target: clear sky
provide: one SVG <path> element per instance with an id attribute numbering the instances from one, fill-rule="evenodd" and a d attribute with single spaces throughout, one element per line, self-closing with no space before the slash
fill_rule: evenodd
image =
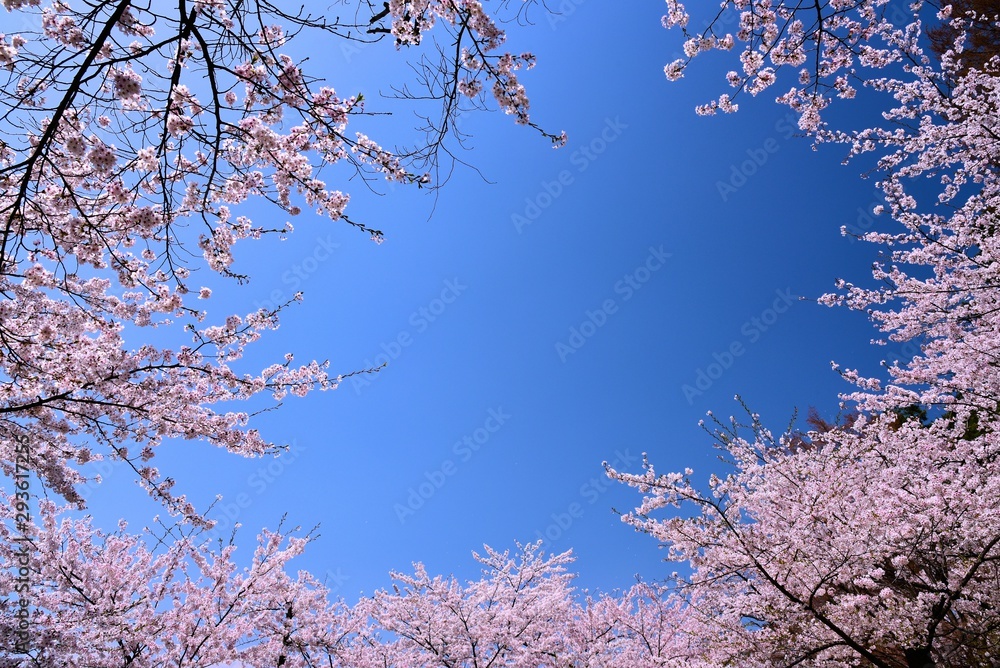
<path id="1" fill-rule="evenodd" d="M 561 151 L 498 112 L 462 118 L 475 149 L 459 156 L 476 169 L 459 168 L 437 198 L 412 188 L 372 195 L 356 180 L 340 185 L 353 197 L 348 213 L 387 235 L 381 247 L 344 225 L 300 215 L 290 239 L 238 245 L 236 269 L 253 274 L 249 286 L 214 287 L 213 314 L 244 313 L 302 289 L 306 296 L 246 360 L 260 368 L 292 351 L 299 360 L 329 359 L 336 374 L 390 362 L 378 375 L 295 400 L 255 421 L 267 437 L 294 445 L 280 459 L 246 460 L 191 442 L 160 448 L 158 465 L 201 504 L 223 493 L 215 516 L 223 526 L 240 521 L 239 554 L 249 560 L 255 534 L 287 513 L 290 525 L 319 526 L 320 537 L 295 564 L 318 575 L 349 600 L 390 584 L 388 572 L 422 560 L 431 572 L 471 577 L 479 572 L 470 552 L 545 537 L 549 550 L 575 550 L 579 588 L 608 590 L 629 585 L 637 572 L 652 580 L 673 571 L 651 538 L 633 533 L 612 511 L 633 509 L 640 495 L 606 480 L 602 460 L 638 472 L 644 450 L 662 472 L 692 467 L 701 481 L 724 468 L 698 422 L 709 409 L 724 417 L 738 412 L 737 393 L 779 433 L 797 408 L 803 417 L 811 405 L 831 417 L 847 384 L 830 368 L 831 360 L 869 371 L 899 349 L 870 347 L 873 330 L 862 315 L 812 303 L 841 277 L 865 283 L 876 249 L 841 237 L 840 226 L 864 224 L 875 199 L 873 182 L 859 179 L 865 165 L 842 165 L 843 147 L 813 149 L 772 95 L 738 100 L 742 110 L 734 116 L 700 118 L 692 108 L 726 90 L 719 58 L 705 58 L 679 83 L 666 82 L 662 66 L 676 57 L 682 36 L 660 28 L 661 3 L 639 3 L 617 13 L 592 0 L 564 0 L 564 14 L 552 22 L 538 13 L 534 27 L 509 26 L 513 51 L 534 50 L 539 65 L 522 77 L 531 97 L 532 120 L 571 139 Z M 365 80 L 373 72 L 406 73 L 390 43 L 343 51 L 322 41 L 312 59 L 343 95 L 363 90 L 372 110 L 390 108 L 388 80 Z M 92 495 L 92 512 L 105 527 L 122 514 L 141 527 L 156 510 L 121 466 Z M 380 140 L 378 118 L 353 125 Z M 281 212 L 262 208 L 254 216 L 264 220 Z"/>

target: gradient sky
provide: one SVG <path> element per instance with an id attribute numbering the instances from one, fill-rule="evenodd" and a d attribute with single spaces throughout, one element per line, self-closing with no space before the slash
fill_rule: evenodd
<path id="1" fill-rule="evenodd" d="M 431 572 L 470 578 L 479 573 L 470 553 L 486 543 L 501 549 L 545 536 L 548 550 L 575 550 L 579 588 L 609 590 L 670 573 L 654 540 L 623 525 L 612 509 L 631 510 L 641 496 L 603 476 L 602 460 L 638 472 L 643 451 L 662 472 L 692 467 L 699 481 L 724 468 L 699 422 L 709 409 L 723 417 L 738 413 L 737 393 L 778 433 L 812 405 L 831 418 L 847 385 L 830 367 L 831 360 L 872 372 L 880 359 L 906 351 L 870 346 L 874 331 L 862 315 L 813 303 L 841 277 L 864 284 L 878 249 L 840 236 L 840 226 L 862 224 L 875 201 L 874 182 L 859 178 L 866 164 L 841 165 L 844 147 L 813 149 L 809 140 L 795 136 L 794 119 L 769 96 L 744 100 L 737 115 L 701 119 L 692 108 L 725 91 L 723 58 L 701 58 L 682 82 L 666 82 L 662 66 L 676 57 L 682 36 L 660 28 L 661 3 L 641 3 L 619 13 L 591 0 L 565 0 L 555 21 L 538 14 L 532 27 L 509 26 L 511 50 L 534 50 L 539 65 L 522 77 L 531 98 L 532 120 L 571 139 L 563 150 L 499 113 L 465 116 L 460 127 L 473 135 L 461 166 L 437 196 L 410 188 L 370 193 L 356 179 L 338 186 L 353 195 L 348 213 L 387 235 L 380 247 L 347 226 L 301 215 L 289 240 L 237 246 L 237 268 L 254 276 L 247 287 L 213 285 L 212 313 L 247 312 L 302 289 L 306 300 L 287 311 L 280 328 L 254 349 L 245 368 L 260 368 L 291 351 L 299 360 L 328 359 L 335 374 L 390 362 L 379 374 L 286 404 L 255 421 L 266 437 L 294 445 L 280 459 L 246 460 L 191 442 L 160 448 L 159 467 L 204 506 L 218 492 L 226 497 L 213 514 L 224 526 L 240 521 L 238 558 L 249 561 L 256 532 L 287 513 L 289 525 L 319 526 L 320 537 L 294 565 L 312 571 L 348 600 L 390 584 L 388 573 L 422 560 Z M 406 71 L 390 42 L 350 50 L 317 41 L 313 60 L 342 95 L 363 90 L 372 110 L 393 108 L 387 78 L 371 83 L 373 72 L 401 80 Z M 138 528 L 157 510 L 118 466 L 92 494 L 91 510 L 104 527 L 123 514 Z M 835 118 L 852 123 L 872 109 L 859 103 Z M 393 120 L 356 120 L 374 138 Z M 257 221 L 281 217 L 276 210 L 260 208 Z"/>

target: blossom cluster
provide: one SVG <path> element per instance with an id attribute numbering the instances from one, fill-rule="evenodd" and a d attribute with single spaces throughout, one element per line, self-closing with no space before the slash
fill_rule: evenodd
<path id="1" fill-rule="evenodd" d="M 20 35 L 13 35 L 8 43 L 6 34 L 0 33 L 0 66 L 10 69 L 14 68 L 14 62 L 17 57 L 18 49 L 26 44 L 26 39 Z"/>
<path id="2" fill-rule="evenodd" d="M 797 71 L 796 83 L 778 96 L 778 101 L 800 113 L 800 129 L 812 133 L 822 128 L 821 111 L 828 106 L 830 97 L 851 98 L 856 92 L 850 81 L 864 77 L 866 71 L 883 69 L 892 64 L 920 57 L 917 39 L 921 23 L 920 14 L 922 3 L 914 3 L 911 15 L 896 7 L 887 10 L 888 0 L 837 0 L 806 7 L 798 3 L 767 0 L 726 0 L 699 31 L 692 30 L 689 13 L 684 3 L 677 0 L 667 0 L 668 12 L 662 19 L 664 28 L 681 30 L 685 36 L 683 50 L 686 58 L 674 60 L 664 68 L 668 80 L 681 79 L 694 57 L 714 50 L 729 51 L 739 46 L 740 69 L 727 72 L 725 78 L 736 91 L 697 107 L 698 114 L 710 115 L 720 111 L 732 113 L 739 108 L 732 100 L 742 92 L 755 96 L 769 89 L 778 82 L 778 74 L 783 68 Z M 733 21 L 737 22 L 735 35 L 725 29 Z"/>

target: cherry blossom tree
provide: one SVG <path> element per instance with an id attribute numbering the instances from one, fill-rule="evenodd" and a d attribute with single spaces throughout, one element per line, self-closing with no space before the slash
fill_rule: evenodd
<path id="1" fill-rule="evenodd" d="M 516 556 L 486 548 L 484 554 L 474 556 L 484 566 L 482 578 L 463 585 L 454 578 L 431 577 L 419 563 L 413 576 L 393 572 L 394 587 L 358 604 L 354 609 L 370 616 L 373 632 L 367 640 L 387 665 L 469 667 L 502 665 L 529 668 L 541 666 L 571 666 L 575 668 L 627 668 L 658 665 L 691 665 L 691 644 L 681 630 L 681 601 L 655 585 L 641 582 L 626 590 L 580 601 L 575 597 L 566 568 L 572 561 L 570 553 L 546 556 L 540 552 L 540 543 L 524 545 Z M 379 642 L 387 631 L 396 640 Z"/>
<path id="2" fill-rule="evenodd" d="M 485 666 L 492 665 L 538 666 L 555 664 L 570 652 L 565 629 L 575 609 L 565 567 L 571 560 L 568 553 L 542 558 L 537 544 L 527 545 L 516 559 L 488 548 L 485 554 L 475 556 L 487 569 L 482 579 L 464 586 L 454 578 L 430 577 L 422 565 L 416 565 L 414 576 L 392 573 L 397 583 L 392 592 L 379 592 L 369 603 L 358 606 L 368 612 L 378 629 L 390 632 L 397 640 L 383 644 L 391 665 Z"/>
<path id="3" fill-rule="evenodd" d="M 664 608 L 655 588 L 640 584 L 621 595 L 578 604 L 566 568 L 572 561 L 570 554 L 542 555 L 539 544 L 524 545 L 516 556 L 489 549 L 475 557 L 483 567 L 482 578 L 463 584 L 452 578 L 430 577 L 422 564 L 414 564 L 414 574 L 392 573 L 397 584 L 351 606 L 332 600 L 326 586 L 305 572 L 290 576 L 288 562 L 301 552 L 313 537 L 283 530 L 262 533 L 250 564 L 240 569 L 234 561 L 235 545 L 214 549 L 188 524 L 158 524 L 136 536 L 123 524 L 114 532 L 99 531 L 88 519 L 63 519 L 53 503 L 43 502 L 31 542 L 21 542 L 7 523 L 0 524 L 0 560 L 5 566 L 22 560 L 38 565 L 32 576 L 33 611 L 21 613 L 7 599 L 0 607 L 0 666 L 94 666 L 124 668 L 131 666 L 224 665 L 306 667 L 320 665 L 354 668 L 433 666 L 475 667 L 496 666 L 565 666 L 627 668 L 661 664 L 668 646 L 673 609 Z M 6 567 L 0 573 L 0 592 L 16 588 L 17 576 Z M 30 614 L 30 635 L 20 624 Z"/>
<path id="4" fill-rule="evenodd" d="M 918 342 L 921 352 L 876 378 L 834 365 L 859 388 L 844 396 L 858 414 L 849 423 L 802 437 L 774 437 L 752 412 L 749 424 L 716 421 L 714 434 L 732 468 L 701 490 L 692 479 L 693 471 L 658 475 L 648 460 L 639 474 L 608 470 L 611 477 L 639 489 L 644 502 L 622 519 L 667 546 L 669 560 L 683 563 L 690 573 L 673 577 L 674 591 L 687 601 L 682 628 L 704 642 L 699 655 L 714 665 L 766 666 L 847 665 L 922 668 L 929 666 L 994 666 L 1000 641 L 1000 501 L 997 429 L 998 404 L 997 253 L 996 241 L 998 124 L 996 61 L 979 50 L 964 59 L 970 25 L 996 27 L 995 19 L 974 13 L 958 15 L 947 2 L 928 18 L 928 3 L 912 3 L 907 13 L 878 0 L 820 3 L 727 2 L 722 10 L 740 13 L 737 36 L 715 34 L 718 17 L 701 32 L 689 31 L 690 19 L 681 2 L 671 2 L 663 24 L 685 30 L 688 59 L 667 65 L 667 78 L 680 78 L 700 51 L 740 48 L 741 69 L 726 76 L 736 91 L 700 107 L 699 112 L 735 111 L 738 94 L 755 95 L 776 84 L 780 69 L 798 69 L 798 82 L 776 98 L 800 113 L 800 128 L 820 142 L 848 144 L 851 157 L 874 153 L 885 201 L 886 230 L 864 233 L 861 238 L 887 248 L 887 260 L 874 265 L 875 288 L 840 280 L 838 292 L 819 301 L 866 311 L 888 340 Z M 834 99 L 854 97 L 858 82 L 893 99 L 884 127 L 845 131 L 829 129 L 821 115 Z M 952 41 L 936 61 L 924 53 L 924 20 L 944 21 Z M 665 509 L 690 506 L 682 516 Z M 928 178 L 938 185 L 928 198 Z"/>
<path id="5" fill-rule="evenodd" d="M 859 391 L 846 397 L 867 413 L 900 412 L 921 405 L 935 417 L 947 413 L 949 420 L 935 422 L 936 429 L 950 428 L 955 439 L 995 432 L 998 404 L 996 300 L 996 231 L 998 128 L 998 77 L 962 63 L 968 26 L 986 21 L 982 16 L 952 17 L 953 6 L 944 5 L 936 15 L 955 36 L 952 48 L 942 54 L 940 68 L 923 53 L 921 35 L 923 3 L 914 3 L 909 22 L 895 23 L 884 17 L 885 1 L 829 3 L 809 30 L 802 29 L 805 11 L 780 4 L 766 12 L 756 4 L 741 13 L 744 74 L 729 78 L 741 92 L 759 93 L 765 55 L 774 65 L 817 64 L 800 71 L 800 80 L 809 79 L 808 94 L 794 87 L 777 98 L 801 112 L 800 126 L 819 141 L 848 144 L 851 157 L 877 153 L 880 188 L 887 202 L 874 213 L 889 213 L 895 228 L 863 234 L 862 239 L 888 247 L 888 261 L 876 263 L 873 274 L 880 287 L 868 288 L 841 280 L 838 293 L 824 296 L 820 301 L 866 311 L 888 340 L 920 342 L 920 353 L 904 364 L 889 367 L 887 382 L 844 369 L 842 374 L 859 385 Z M 893 98 L 895 106 L 884 114 L 889 125 L 847 132 L 825 129 L 819 114 L 830 102 L 829 90 L 844 98 L 842 85 L 825 81 L 860 76 L 859 66 L 886 69 L 886 76 L 864 78 L 866 85 Z M 666 25 L 687 25 L 681 4 L 672 2 Z M 798 57 L 789 61 L 785 54 L 791 47 L 778 35 L 797 34 Z M 703 34 L 692 37 L 687 44 L 713 40 L 711 24 Z M 941 185 L 933 195 L 918 186 L 930 179 Z M 881 45 L 876 60 L 870 51 Z"/>
<path id="6" fill-rule="evenodd" d="M 250 345 L 276 326 L 282 307 L 237 315 L 210 311 L 212 290 L 195 281 L 197 269 L 243 283 L 234 263 L 236 242 L 291 234 L 293 225 L 252 220 L 247 205 L 265 200 L 284 221 L 307 211 L 357 229 L 379 243 L 383 232 L 348 215 L 349 195 L 329 184 L 352 176 L 436 188 L 435 175 L 462 104 L 483 108 L 488 95 L 499 109 L 561 146 L 566 136 L 545 133 L 531 119 L 521 71 L 535 65 L 532 54 L 503 52 L 504 33 L 478 0 L 360 1 L 349 20 L 290 11 L 271 2 L 180 1 L 176 3 L 5 0 L 6 25 L 20 27 L 0 36 L 0 373 L 0 467 L 15 490 L 4 489 L 0 641 L 3 665 L 211 665 L 238 659 L 252 665 L 281 665 L 342 651 L 341 625 L 356 624 L 354 612 L 328 602 L 325 590 L 306 574 L 291 578 L 283 568 L 309 539 L 264 532 L 252 564 L 241 572 L 231 558 L 233 545 L 214 548 L 201 532 L 211 524 L 151 463 L 158 446 L 172 439 L 202 440 L 248 457 L 282 450 L 251 427 L 252 413 L 231 407 L 258 397 L 278 404 L 287 396 L 334 388 L 349 374 L 332 374 L 326 362 L 295 363 L 291 353 L 253 374 L 235 371 Z M 328 40 L 376 42 L 415 54 L 419 94 L 405 88 L 397 105 L 419 96 L 440 105 L 407 148 L 390 151 L 361 131 L 370 111 L 363 94 L 341 95 L 309 66 L 302 40 L 310 33 Z M 104 458 L 128 463 L 142 484 L 180 524 L 162 524 L 159 531 L 105 533 L 41 497 L 51 495 L 83 509 L 87 464 Z M 142 335 L 154 328 L 177 345 L 151 345 Z M 42 487 L 26 492 L 31 475 Z"/>
<path id="7" fill-rule="evenodd" d="M 33 472 L 55 494 L 82 507 L 80 466 L 104 457 L 129 463 L 147 489 L 176 513 L 199 515 L 149 461 L 165 439 L 201 439 L 241 455 L 256 456 L 278 448 L 249 426 L 249 412 L 212 406 L 264 395 L 280 403 L 286 396 L 333 388 L 348 374 L 331 374 L 327 362 L 296 363 L 290 354 L 255 373 L 238 373 L 233 368 L 251 343 L 277 325 L 280 308 L 243 314 L 210 313 L 211 290 L 193 281 L 199 267 L 241 282 L 248 278 L 234 270 L 234 245 L 242 240 L 290 233 L 292 224 L 259 222 L 247 216 L 246 205 L 255 200 L 271 201 L 283 219 L 307 210 L 355 228 L 380 242 L 382 232 L 347 215 L 349 196 L 321 179 L 360 175 L 428 187 L 461 98 L 481 104 L 483 87 L 490 89 L 497 105 L 521 124 L 535 127 L 518 71 L 534 65 L 533 55 L 502 53 L 504 35 L 477 0 L 394 1 L 383 8 L 363 1 L 353 21 L 289 12 L 268 2 L 181 1 L 172 7 L 153 4 L 8 0 L 3 5 L 28 28 L 0 36 L 0 64 L 5 72 L 0 99 L 0 258 L 0 469 L 12 475 L 18 439 L 30 439 Z M 336 39 L 373 41 L 387 36 L 401 49 L 418 47 L 431 30 L 459 56 L 416 67 L 443 107 L 425 143 L 396 154 L 361 132 L 348 132 L 348 122 L 362 126 L 367 110 L 363 95 L 342 96 L 302 64 L 300 36 L 312 32 Z M 162 328 L 174 334 L 177 346 L 152 346 L 126 329 Z M 558 147 L 565 137 L 546 134 Z"/>
<path id="8" fill-rule="evenodd" d="M 966 441 L 956 444 L 944 431 L 909 421 L 895 427 L 888 415 L 816 436 L 809 447 L 788 448 L 788 440 L 775 439 L 755 415 L 750 425 L 720 425 L 719 440 L 736 471 L 726 476 L 712 476 L 708 490 L 697 489 L 689 471 L 659 476 L 647 461 L 640 475 L 610 471 L 614 477 L 644 492 L 643 504 L 622 519 L 668 546 L 668 559 L 686 564 L 693 573 L 675 578 L 673 589 L 687 601 L 682 629 L 703 641 L 699 655 L 714 665 L 757 665 L 988 666 L 996 662 L 995 649 L 1000 641 L 1000 611 L 995 600 L 999 581 L 996 468 L 975 461 L 982 444 Z M 698 509 L 692 518 L 658 518 L 663 509 L 691 504 Z"/>
<path id="9" fill-rule="evenodd" d="M 162 525 L 136 536 L 122 523 L 116 532 L 105 532 L 93 527 L 89 519 L 61 519 L 53 503 L 44 501 L 38 514 L 42 520 L 28 531 L 35 539 L 22 543 L 7 525 L 0 525 L 4 563 L 32 563 L 30 619 L 6 602 L 0 625 L 0 666 L 112 666 L 221 665 L 237 660 L 249 665 L 304 665 L 302 656 L 337 655 L 347 651 L 345 639 L 358 623 L 345 606 L 328 602 L 323 585 L 304 572 L 293 578 L 286 573 L 287 561 L 302 551 L 310 537 L 293 537 L 281 532 L 262 532 L 250 566 L 240 570 L 232 560 L 233 545 L 214 551 L 192 531 Z M 5 568 L 0 579 L 0 590 L 12 591 L 11 572 Z"/>

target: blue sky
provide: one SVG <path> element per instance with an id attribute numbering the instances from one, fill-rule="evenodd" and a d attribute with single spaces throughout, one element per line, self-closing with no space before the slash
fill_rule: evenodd
<path id="1" fill-rule="evenodd" d="M 863 315 L 813 303 L 841 277 L 865 283 L 877 249 L 841 237 L 840 226 L 864 224 L 876 199 L 874 182 L 858 178 L 865 165 L 841 165 L 844 147 L 814 148 L 794 132 L 794 119 L 769 96 L 740 100 L 736 116 L 697 118 L 692 108 L 724 91 L 724 63 L 705 57 L 682 82 L 667 83 L 661 68 L 676 57 L 682 36 L 659 27 L 662 3 L 644 3 L 616 13 L 591 0 L 567 0 L 557 22 L 538 14 L 533 28 L 510 27 L 512 51 L 534 50 L 539 65 L 522 77 L 532 100 L 532 119 L 551 131 L 567 130 L 570 143 L 561 150 L 499 113 L 462 117 L 475 149 L 459 156 L 479 170 L 459 168 L 437 197 L 409 188 L 375 195 L 355 180 L 338 186 L 352 194 L 349 214 L 387 235 L 381 247 L 342 224 L 301 216 L 290 239 L 237 246 L 237 269 L 253 274 L 249 286 L 217 288 L 210 305 L 220 317 L 305 293 L 247 361 L 261 367 L 290 351 L 300 360 L 325 359 L 341 374 L 389 361 L 379 374 L 286 404 L 255 422 L 268 438 L 293 444 L 280 459 L 246 460 L 191 442 L 162 447 L 158 466 L 203 505 L 219 492 L 225 497 L 214 516 L 225 526 L 241 521 L 240 552 L 248 560 L 257 529 L 275 526 L 282 514 L 306 528 L 319 524 L 320 537 L 295 566 L 313 571 L 349 600 L 390 584 L 388 572 L 423 560 L 431 572 L 473 577 L 479 572 L 470 554 L 486 543 L 500 549 L 544 536 L 549 550 L 574 549 L 580 588 L 609 590 L 670 573 L 655 542 L 623 525 L 611 509 L 631 510 L 639 494 L 605 479 L 602 460 L 638 472 L 643 451 L 662 472 L 692 467 L 701 481 L 723 466 L 698 422 L 709 409 L 724 417 L 738 412 L 737 393 L 778 432 L 797 409 L 836 413 L 839 393 L 851 389 L 830 367 L 831 360 L 873 372 L 881 358 L 903 351 L 869 346 L 873 331 Z M 401 77 L 406 73 L 391 43 L 344 51 L 336 47 L 313 58 L 340 93 L 363 91 L 372 108 L 389 107 L 387 79 L 371 85 L 372 73 Z M 156 511 L 121 466 L 93 493 L 92 512 L 105 527 L 122 514 L 139 527 Z M 361 119 L 356 127 L 374 136 L 397 120 Z M 281 212 L 261 208 L 254 216 L 262 221 Z"/>

